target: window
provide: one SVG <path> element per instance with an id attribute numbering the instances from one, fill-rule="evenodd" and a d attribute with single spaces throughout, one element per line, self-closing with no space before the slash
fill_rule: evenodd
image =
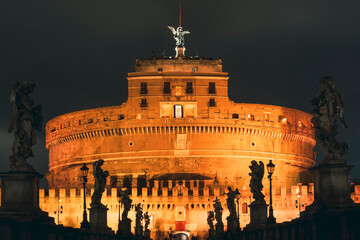
<path id="1" fill-rule="evenodd" d="M 198 71 L 198 67 L 193 67 L 192 70 L 192 72 L 197 72 Z"/>
<path id="2" fill-rule="evenodd" d="M 163 70 L 163 68 L 158 68 L 158 72 L 162 72 Z"/>
<path id="3" fill-rule="evenodd" d="M 163 93 L 166 94 L 170 94 L 171 92 L 170 86 L 170 82 L 164 82 L 164 86 Z"/>
<path id="4" fill-rule="evenodd" d="M 248 212 L 248 208 L 247 203 L 242 203 L 242 212 L 243 214 L 247 214 Z"/>
<path id="5" fill-rule="evenodd" d="M 210 99 L 209 102 L 209 107 L 215 107 L 216 105 L 215 99 Z"/>
<path id="6" fill-rule="evenodd" d="M 122 120 L 126 117 L 122 114 L 121 114 L 118 116 L 118 120 Z"/>
<path id="7" fill-rule="evenodd" d="M 186 93 L 188 94 L 192 94 L 193 92 L 193 86 L 192 82 L 187 82 L 186 89 Z"/>
<path id="8" fill-rule="evenodd" d="M 183 114 L 182 105 L 174 105 L 174 117 L 177 118 L 182 118 L 183 116 Z"/>
<path id="9" fill-rule="evenodd" d="M 141 88 L 140 93 L 143 94 L 148 94 L 147 83 L 146 82 L 142 82 L 141 84 Z"/>
<path id="10" fill-rule="evenodd" d="M 215 82 L 209 82 L 209 86 L 208 93 L 211 94 L 215 94 L 216 92 L 215 86 Z"/>
<path id="11" fill-rule="evenodd" d="M 238 119 L 239 118 L 239 114 L 234 114 L 236 113 L 232 114 L 232 118 L 234 119 Z"/>
<path id="12" fill-rule="evenodd" d="M 147 99 L 141 99 L 141 101 L 140 106 L 143 107 L 147 107 L 148 106 Z"/>

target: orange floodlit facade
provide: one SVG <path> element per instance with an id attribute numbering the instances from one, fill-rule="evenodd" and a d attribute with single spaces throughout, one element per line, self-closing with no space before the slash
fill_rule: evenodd
<path id="1" fill-rule="evenodd" d="M 295 207 L 296 196 L 294 188 L 299 183 L 307 184 L 313 182 L 308 169 L 315 165 L 315 155 L 313 149 L 315 145 L 311 115 L 298 110 L 278 106 L 259 104 L 235 103 L 228 98 L 228 73 L 223 72 L 221 59 L 180 57 L 176 58 L 157 58 L 146 60 L 136 60 L 135 71 L 128 74 L 128 100 L 121 105 L 73 112 L 59 116 L 49 121 L 46 126 L 46 146 L 49 151 L 49 171 L 47 175 L 50 189 L 49 195 L 41 195 L 44 208 L 51 208 L 53 199 L 59 196 L 63 198 L 64 212 L 61 218 L 64 225 L 79 226 L 81 221 L 81 192 L 80 167 L 86 162 L 90 169 L 88 187 L 92 185 L 91 165 L 95 160 L 105 159 L 103 168 L 110 173 L 107 190 L 103 200 L 109 206 L 108 218 L 109 226 L 116 230 L 117 223 L 116 192 L 118 188 L 130 188 L 134 203 L 143 203 L 144 210 L 152 214 L 151 230 L 154 238 L 163 238 L 170 228 L 174 229 L 179 224 L 200 237 L 204 237 L 208 228 L 206 223 L 207 211 L 213 210 L 212 203 L 216 196 L 220 198 L 226 211 L 224 191 L 228 186 L 241 189 L 242 195 L 239 204 L 241 223 L 243 228 L 249 220 L 247 205 L 251 203 L 249 167 L 251 160 L 263 161 L 266 165 L 271 158 L 276 166 L 273 178 L 273 186 L 278 189 L 275 193 L 274 215 L 281 221 L 289 220 L 298 216 L 298 211 Z M 312 185 L 303 186 L 304 204 L 312 202 Z M 264 190 L 268 191 L 268 180 L 264 178 Z M 295 197 L 282 199 L 287 195 Z"/>

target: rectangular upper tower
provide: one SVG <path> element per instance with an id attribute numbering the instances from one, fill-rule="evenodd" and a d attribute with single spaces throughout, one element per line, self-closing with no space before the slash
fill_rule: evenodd
<path id="1" fill-rule="evenodd" d="M 223 72 L 221 59 L 216 60 L 203 58 L 159 58 L 161 59 L 142 60 L 136 59 L 135 72 L 128 73 L 128 83 L 129 89 L 127 105 L 131 105 L 131 116 L 138 119 L 145 118 L 195 118 L 209 113 L 209 109 L 213 110 L 225 105 L 228 100 L 228 74 Z"/>

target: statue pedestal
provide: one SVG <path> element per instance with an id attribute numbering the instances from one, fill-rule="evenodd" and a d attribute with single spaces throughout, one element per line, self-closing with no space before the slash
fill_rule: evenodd
<path id="1" fill-rule="evenodd" d="M 112 232 L 112 231 L 107 225 L 107 214 L 108 208 L 104 206 L 100 206 L 94 205 L 96 206 L 91 206 L 91 208 L 89 208 L 90 214 L 90 226 L 91 230 L 98 232 L 102 232 L 106 233 L 108 232 Z"/>
<path id="2" fill-rule="evenodd" d="M 121 236 L 127 237 L 131 237 L 132 236 L 131 229 L 131 220 L 128 218 L 121 220 L 120 222 Z"/>
<path id="3" fill-rule="evenodd" d="M 143 227 L 141 226 L 136 226 L 135 229 L 135 237 L 138 238 L 142 238 L 143 236 Z"/>
<path id="4" fill-rule="evenodd" d="M 224 233 L 224 227 L 223 223 L 217 223 L 215 224 L 216 232 L 216 237 L 219 237 L 223 235 Z"/>
<path id="5" fill-rule="evenodd" d="M 6 172 L 4 173 L 0 173 L 1 181 L 1 201 L 0 214 L 2 217 L 6 217 L 15 218 L 19 220 L 26 221 L 36 221 L 44 223 L 54 223 L 54 218 L 48 217 L 48 213 L 41 210 L 39 206 L 39 180 L 41 179 L 42 175 L 36 172 Z"/>
<path id="6" fill-rule="evenodd" d="M 267 223 L 267 205 L 265 201 L 263 202 L 253 202 L 249 205 L 250 209 L 250 223 L 245 227 L 257 227 L 260 225 L 266 225 Z"/>
<path id="7" fill-rule="evenodd" d="M 231 215 L 227 217 L 227 232 L 232 233 L 238 232 L 240 228 L 238 218 L 235 216 L 231 216 Z"/>
<path id="8" fill-rule="evenodd" d="M 150 230 L 148 229 L 147 228 L 144 232 L 144 238 L 148 240 L 152 239 L 150 237 Z"/>
<path id="9" fill-rule="evenodd" d="M 208 230 L 209 234 L 209 238 L 208 236 L 207 240 L 215 239 L 216 234 L 214 229 L 210 229 Z"/>
<path id="10" fill-rule="evenodd" d="M 313 204 L 307 207 L 305 211 L 301 213 L 301 217 L 302 216 L 315 213 L 326 209 L 330 210 L 343 209 L 351 207 L 357 206 L 350 197 L 351 193 L 349 181 L 350 170 L 352 169 L 352 166 L 341 165 L 337 164 L 323 164 L 325 165 L 316 166 L 310 170 L 314 176 L 314 200 Z"/>

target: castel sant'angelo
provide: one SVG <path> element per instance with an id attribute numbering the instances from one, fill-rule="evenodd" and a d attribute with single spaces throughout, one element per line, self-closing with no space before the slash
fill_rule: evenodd
<path id="1" fill-rule="evenodd" d="M 241 227 L 249 223 L 249 213 L 248 206 L 252 200 L 249 184 L 249 165 L 252 160 L 261 161 L 266 165 L 271 158 L 276 167 L 273 177 L 274 195 L 274 214 L 278 222 L 288 221 L 299 216 L 299 212 L 313 201 L 312 177 L 308 169 L 315 165 L 315 154 L 313 149 L 315 144 L 311 115 L 299 110 L 278 106 L 259 104 L 235 103 L 228 98 L 228 73 L 222 71 L 222 59 L 186 56 L 183 43 L 177 43 L 176 57 L 155 57 L 145 60 L 136 59 L 135 71 L 128 74 L 128 100 L 122 105 L 84 110 L 61 115 L 49 121 L 46 126 L 46 147 L 49 152 L 49 171 L 47 175 L 50 190 L 46 193 L 41 189 L 40 196 L 41 207 L 66 226 L 79 227 L 82 220 L 82 196 L 81 183 L 79 179 L 81 166 L 86 162 L 90 169 L 88 189 L 86 193 L 89 204 L 91 190 L 94 180 L 91 173 L 93 162 L 100 159 L 105 161 L 103 168 L 109 172 L 108 185 L 102 201 L 108 208 L 108 226 L 117 231 L 118 211 L 117 192 L 125 187 L 130 190 L 133 204 L 141 203 L 145 212 L 151 214 L 150 228 L 153 238 L 163 239 L 170 229 L 175 229 L 181 225 L 193 234 L 203 238 L 207 233 L 207 211 L 213 210 L 213 202 L 216 197 L 220 199 L 224 209 L 223 219 L 225 224 L 228 213 L 226 206 L 226 187 L 238 188 L 242 196 L 237 202 Z M 264 177 L 263 183 L 266 200 L 269 200 L 269 181 Z M 135 215 L 133 207 L 128 216 L 135 222 Z M 62 210 L 58 212 L 59 204 Z"/>

